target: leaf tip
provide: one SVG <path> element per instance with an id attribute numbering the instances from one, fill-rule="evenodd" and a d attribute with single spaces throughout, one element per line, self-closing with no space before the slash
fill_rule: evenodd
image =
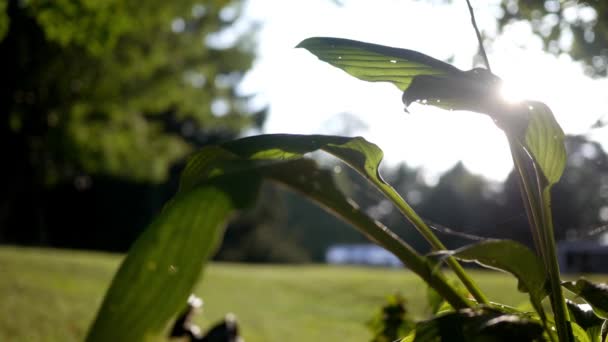
<path id="1" fill-rule="evenodd" d="M 308 49 L 312 42 L 318 38 L 315 37 L 311 37 L 303 40 L 294 47 L 297 48 L 303 48 Z"/>

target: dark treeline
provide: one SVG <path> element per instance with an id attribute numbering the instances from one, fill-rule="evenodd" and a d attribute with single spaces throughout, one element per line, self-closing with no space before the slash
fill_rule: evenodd
<path id="1" fill-rule="evenodd" d="M 425 184 L 419 170 L 409 168 L 404 164 L 395 168 L 383 170 L 384 177 L 427 221 L 438 229 L 438 234 L 449 248 L 454 248 L 475 241 L 474 237 L 463 237 L 461 233 L 486 238 L 509 238 L 532 246 L 532 241 L 515 174 L 511 173 L 504 183 L 489 182 L 482 177 L 471 173 L 460 163 L 442 175 L 437 184 L 433 186 Z M 255 225 L 231 227 L 227 233 L 225 245 L 218 256 L 223 259 L 233 260 L 278 261 L 322 261 L 327 247 L 336 243 L 359 243 L 367 241 L 364 237 L 346 224 L 333 217 L 314 205 L 290 193 L 275 189 L 266 189 L 258 210 L 263 213 L 264 221 L 262 229 L 255 229 Z M 596 239 L 600 237 L 594 229 L 608 222 L 608 157 L 600 145 L 581 136 L 569 136 L 566 143 L 569 155 L 567 168 L 561 180 L 553 189 L 553 206 L 557 239 Z M 355 173 L 344 167 L 335 167 L 337 183 L 370 215 L 384 223 L 420 251 L 429 251 L 428 244 L 388 201 L 382 199 L 381 195 L 368 185 Z M 237 251 L 252 251 L 251 241 L 256 241 L 255 245 L 262 254 L 256 257 L 245 257 Z"/>
<path id="2" fill-rule="evenodd" d="M 44 211 L 34 215 L 25 211 L 17 229 L 3 229 L 2 243 L 119 251 L 125 251 L 176 189 L 179 166 L 175 166 L 171 174 L 170 181 L 161 185 L 131 182 L 113 178 L 89 177 L 45 189 L 41 194 Z M 459 234 L 463 233 L 483 237 L 510 238 L 531 245 L 530 234 L 516 181 L 512 173 L 503 184 L 493 183 L 471 173 L 460 163 L 442 175 L 437 184 L 430 186 L 424 182 L 419 170 L 408 168 L 404 163 L 397 167 L 383 170 L 385 177 L 412 205 L 427 221 L 439 229 L 438 233 L 451 249 L 475 241 Z M 225 235 L 225 241 L 217 256 L 220 260 L 255 262 L 322 262 L 327 247 L 336 243 L 361 243 L 367 241 L 364 237 L 346 224 L 326 213 L 315 205 L 287 191 L 268 184 L 263 189 L 257 207 L 243 213 L 230 223 Z M 592 229 L 604 223 L 608 218 L 608 157 L 599 144 L 579 136 L 566 139 L 569 152 L 568 167 L 562 179 L 554 189 L 553 204 L 557 239 L 573 238 L 578 239 L 598 238 L 588 236 Z M 323 164 L 335 171 L 336 180 L 344 190 L 372 216 L 383 222 L 419 250 L 428 251 L 428 245 L 394 208 L 356 174 L 332 161 L 322 160 Z"/>

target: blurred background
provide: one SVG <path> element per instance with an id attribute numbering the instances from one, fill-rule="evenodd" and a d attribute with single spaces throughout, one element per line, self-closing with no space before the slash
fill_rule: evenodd
<path id="1" fill-rule="evenodd" d="M 505 138 L 487 117 L 472 113 L 448 112 L 415 104 L 404 114 L 400 92 L 391 85 L 363 83 L 321 62 L 295 45 L 309 36 L 334 36 L 417 50 L 467 70 L 480 64 L 477 42 L 464 1 L 349 0 L 269 1 L 260 0 L 154 1 L 86 1 L 0 0 L 0 137 L 1 141 L 0 244 L 42 246 L 124 252 L 176 190 L 178 175 L 188 155 L 202 146 L 259 133 L 305 133 L 362 135 L 385 150 L 384 177 L 428 220 L 438 227 L 449 248 L 461 245 L 472 239 L 446 230 L 486 237 L 510 238 L 532 244 Z M 505 96 L 537 99 L 548 103 L 567 134 L 568 168 L 555 189 L 553 204 L 558 239 L 599 246 L 608 243 L 603 227 L 608 221 L 608 127 L 608 1 L 540 1 L 495 0 L 473 2 L 493 71 L 506 81 Z M 264 187 L 258 207 L 243 213 L 230 224 L 217 259 L 244 262 L 303 263 L 324 261 L 329 247 L 365 243 L 365 238 L 312 204 L 270 185 Z M 353 173 L 326 156 L 313 156 L 334 173 L 344 192 L 422 252 L 429 248 L 391 205 Z"/>

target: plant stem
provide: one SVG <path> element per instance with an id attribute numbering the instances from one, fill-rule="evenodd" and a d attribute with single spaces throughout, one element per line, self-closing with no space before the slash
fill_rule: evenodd
<path id="1" fill-rule="evenodd" d="M 379 244 L 397 256 L 404 264 L 418 275 L 432 288 L 456 309 L 469 308 L 470 306 L 469 302 L 465 299 L 448 283 L 446 278 L 437 270 L 433 269 L 432 265 L 422 256 L 413 250 L 391 231 L 387 229 L 372 229 L 365 225 L 355 225 L 364 233 L 370 237 Z"/>
<path id="2" fill-rule="evenodd" d="M 328 196 L 321 192 L 308 191 L 295 183 L 293 179 L 285 176 L 285 173 L 267 173 L 273 180 L 301 194 L 322 205 L 322 207 L 352 225 L 369 238 L 398 257 L 403 264 L 419 276 L 432 288 L 438 293 L 451 305 L 456 309 L 468 308 L 472 306 L 469 301 L 453 288 L 439 270 L 434 267 L 425 257 L 421 255 L 389 229 L 374 221 L 359 210 L 353 210 L 352 206 Z"/>
<path id="3" fill-rule="evenodd" d="M 509 144 L 515 168 L 518 173 L 518 183 L 522 199 L 527 216 L 537 255 L 540 256 L 546 269 L 549 268 L 544 240 L 544 236 L 540 233 L 541 221 L 540 217 L 538 217 L 539 209 L 538 201 L 533 190 L 535 188 L 530 182 L 531 178 L 525 164 L 533 161 L 527 155 L 519 143 L 508 137 Z M 548 326 L 545 312 L 542 307 L 536 308 L 542 321 L 544 327 L 548 332 Z M 551 341 L 554 342 L 554 336 L 550 332 L 548 335 Z"/>
<path id="4" fill-rule="evenodd" d="M 466 0 L 467 2 L 472 24 L 474 28 L 478 40 L 480 51 L 481 53 L 485 63 L 488 70 L 489 71 L 491 72 L 491 69 L 488 57 L 487 57 L 480 33 L 475 20 L 474 11 L 471 5 L 469 0 Z"/>
<path id="5" fill-rule="evenodd" d="M 429 243 L 434 250 L 447 250 L 446 246 L 440 241 L 428 226 L 396 191 L 393 187 L 379 180 L 370 178 L 369 180 L 386 196 L 396 205 L 399 210 L 416 228 Z M 455 258 L 450 256 L 446 258 L 446 262 L 460 280 L 471 294 L 479 303 L 488 304 L 488 300 L 473 280 L 465 271 Z"/>
<path id="6" fill-rule="evenodd" d="M 557 250 L 555 242 L 554 232 L 551 208 L 551 197 L 550 192 L 551 186 L 543 184 L 542 180 L 538 178 L 539 193 L 541 193 L 542 201 L 541 211 L 543 219 L 543 227 L 542 232 L 544 236 L 550 286 L 551 286 L 551 302 L 554 313 L 557 330 L 560 341 L 570 341 L 571 333 L 569 323 L 570 319 L 561 285 L 560 272 L 557 257 Z M 537 177 L 539 177 L 538 171 L 536 171 Z"/>
<path id="7" fill-rule="evenodd" d="M 512 153 L 512 157 L 516 171 L 518 172 L 518 182 L 522 199 L 527 216 L 536 251 L 538 255 L 542 258 L 545 265 L 547 268 L 547 263 L 544 258 L 546 254 L 544 251 L 543 237 L 540 233 L 540 217 L 537 216 L 539 212 L 538 201 L 533 192 L 534 186 L 530 184 L 531 177 L 529 175 L 525 167 L 526 161 L 530 160 L 526 157 L 520 145 L 508 137 L 510 149 Z"/>
<path id="8" fill-rule="evenodd" d="M 569 316 L 561 287 L 561 282 L 557 257 L 551 212 L 550 193 L 550 186 L 541 176 L 534 163 L 530 158 L 526 158 L 525 151 L 521 145 L 508 138 L 514 163 L 519 176 L 520 184 L 520 189 L 537 250 L 541 257 L 546 268 L 549 281 L 551 288 L 550 297 L 558 335 L 560 342 L 570 342 Z M 526 166 L 526 162 L 533 162 L 535 178 L 532 176 Z"/>

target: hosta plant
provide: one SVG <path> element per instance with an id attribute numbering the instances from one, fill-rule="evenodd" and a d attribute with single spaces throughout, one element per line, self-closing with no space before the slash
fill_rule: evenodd
<path id="1" fill-rule="evenodd" d="M 487 114 L 504 132 L 509 143 L 536 250 L 510 240 L 487 240 L 449 251 L 426 223 L 380 174 L 379 169 L 383 154 L 379 147 L 361 137 L 277 134 L 255 136 L 203 148 L 191 157 L 181 176 L 179 191 L 132 247 L 114 278 L 88 336 L 88 341 L 137 341 L 161 336 L 187 299 L 205 264 L 220 242 L 225 224 L 235 211 L 253 205 L 261 182 L 272 182 L 299 193 L 349 223 L 372 241 L 396 255 L 406 267 L 422 279 L 446 304 L 438 305 L 433 319 L 416 323 L 401 339 L 408 341 L 603 341 L 607 335 L 608 287 L 582 279 L 572 282 L 561 282 L 557 261 L 551 210 L 550 188 L 560 179 L 566 160 L 563 132 L 547 105 L 532 100 L 514 104 L 505 103 L 497 93 L 502 80 L 486 69 L 461 70 L 419 52 L 336 38 L 308 38 L 298 45 L 328 63 L 363 81 L 392 83 L 403 92 L 403 101 L 406 106 L 415 101 L 451 110 L 444 115 L 458 115 L 458 109 Z M 390 201 L 429 243 L 434 253 L 422 255 L 381 223 L 369 217 L 335 185 L 332 172 L 323 169 L 305 155 L 315 151 L 321 151 L 333 156 L 355 170 Z M 528 294 L 534 312 L 523 311 L 494 302 L 484 294 L 460 262 L 474 262 L 485 267 L 506 272 L 517 278 L 519 290 Z M 466 290 L 465 294 L 447 280 L 442 267 L 443 262 L 453 271 Z M 564 288 L 590 305 L 578 304 L 564 299 Z"/>

